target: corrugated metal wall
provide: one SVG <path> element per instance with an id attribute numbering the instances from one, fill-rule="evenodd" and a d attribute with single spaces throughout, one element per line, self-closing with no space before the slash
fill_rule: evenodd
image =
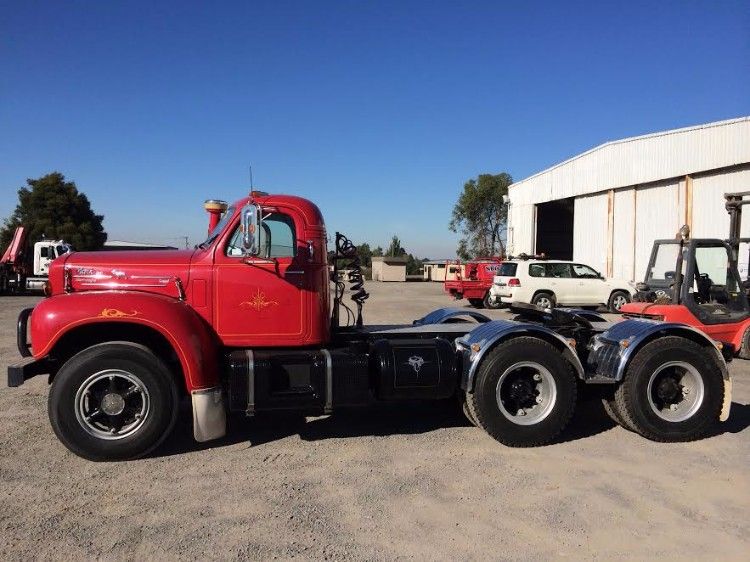
<path id="1" fill-rule="evenodd" d="M 612 245 L 612 271 L 607 273 L 614 277 L 624 279 L 634 279 L 635 241 L 635 216 L 636 194 L 634 189 L 616 190 L 614 196 L 614 223 Z"/>
<path id="2" fill-rule="evenodd" d="M 653 241 L 662 238 L 674 238 L 682 223 L 679 215 L 678 196 L 678 182 L 674 181 L 651 187 L 636 189 L 635 241 L 634 245 L 635 265 L 634 276 L 628 276 L 635 280 L 642 280 L 650 257 Z"/>
<path id="3" fill-rule="evenodd" d="M 601 273 L 606 274 L 608 249 L 608 193 L 575 198 L 574 219 L 573 259 L 591 266 Z"/>
<path id="4" fill-rule="evenodd" d="M 516 254 L 525 253 L 532 254 L 535 250 L 534 246 L 535 226 L 535 204 L 515 205 L 511 204 L 510 213 L 508 239 L 508 253 L 516 255 Z"/>
<path id="5" fill-rule="evenodd" d="M 644 186 L 625 188 L 599 193 L 575 198 L 574 229 L 574 260 L 588 264 L 606 275 L 638 281 L 643 279 L 654 239 L 673 238 L 683 224 L 689 223 L 694 237 L 713 237 L 723 239 L 728 236 L 729 218 L 724 206 L 723 194 L 727 192 L 750 191 L 750 164 L 690 177 L 659 182 Z M 509 247 L 511 253 L 534 252 L 534 205 L 526 204 L 510 209 L 513 232 Z M 742 237 L 750 237 L 750 207 L 746 207 L 742 228 Z M 748 248 L 741 249 L 741 270 L 748 271 Z"/>

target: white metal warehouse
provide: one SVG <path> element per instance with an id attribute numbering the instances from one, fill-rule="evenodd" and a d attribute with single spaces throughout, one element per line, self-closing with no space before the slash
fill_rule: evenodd
<path id="1" fill-rule="evenodd" d="M 608 142 L 511 185 L 509 191 L 508 249 L 510 253 L 544 253 L 557 259 L 573 259 L 590 265 L 608 276 L 637 280 L 643 279 L 653 241 L 660 238 L 672 238 L 683 224 L 690 225 L 693 237 L 728 237 L 729 220 L 722 197 L 725 192 L 750 191 L 750 117 L 739 118 Z M 750 236 L 750 216 L 745 216 L 742 227 L 742 236 Z M 748 253 L 742 251 L 745 263 Z"/>

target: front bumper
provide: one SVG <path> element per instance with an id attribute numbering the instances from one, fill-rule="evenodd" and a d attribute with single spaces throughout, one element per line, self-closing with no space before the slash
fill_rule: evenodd
<path id="1" fill-rule="evenodd" d="M 42 374 L 49 374 L 52 370 L 52 366 L 47 359 L 36 359 L 32 357 L 26 357 L 20 362 L 14 365 L 8 366 L 7 377 L 7 383 L 8 387 L 16 387 L 20 386 L 27 380 L 35 376 Z"/>

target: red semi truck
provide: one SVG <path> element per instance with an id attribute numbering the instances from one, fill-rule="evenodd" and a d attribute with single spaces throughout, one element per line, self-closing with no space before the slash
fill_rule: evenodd
<path id="1" fill-rule="evenodd" d="M 490 299 L 490 289 L 493 283 L 494 276 L 498 274 L 502 260 L 498 258 L 480 258 L 469 261 L 462 267 L 459 262 L 448 263 L 446 267 L 447 273 L 451 266 L 456 267 L 455 279 L 446 279 L 443 289 L 457 300 L 465 298 L 476 308 L 498 309 L 502 305 Z"/>
<path id="2" fill-rule="evenodd" d="M 366 298 L 355 246 L 337 233 L 333 277 L 328 270 L 325 223 L 318 207 L 304 198 L 253 192 L 230 206 L 214 200 L 205 205 L 211 216 L 209 236 L 193 250 L 72 253 L 56 259 L 50 267 L 48 297 L 20 314 L 17 328 L 18 348 L 24 359 L 8 368 L 8 386 L 20 386 L 31 377 L 46 374 L 51 385 L 47 412 L 56 435 L 72 452 L 91 460 L 124 460 L 146 454 L 166 438 L 175 423 L 180 397 L 190 398 L 195 440 L 206 441 L 224 436 L 230 413 L 249 415 L 280 409 L 317 416 L 381 401 L 459 398 L 470 420 L 506 446 L 532 446 L 549 442 L 563 430 L 575 408 L 578 386 L 592 384 L 607 389 L 605 399 L 623 425 L 651 439 L 672 442 L 697 438 L 728 413 L 731 386 L 725 360 L 713 339 L 685 325 L 631 319 L 612 324 L 592 312 L 515 306 L 516 319 L 491 321 L 479 312 L 462 309 L 439 309 L 407 326 L 365 326 L 361 308 Z M 339 311 L 343 307 L 344 283 L 338 280 L 338 263 L 346 264 L 353 303 L 345 326 L 340 326 Z"/>

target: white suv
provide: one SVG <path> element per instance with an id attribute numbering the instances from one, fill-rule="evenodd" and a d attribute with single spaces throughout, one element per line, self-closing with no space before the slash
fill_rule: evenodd
<path id="1" fill-rule="evenodd" d="M 605 304 L 611 312 L 618 312 L 622 305 L 631 301 L 632 296 L 636 291 L 633 282 L 616 279 L 606 279 L 592 268 L 586 265 L 569 261 L 528 259 L 507 261 L 502 263 L 490 290 L 490 299 L 507 304 L 514 302 L 524 302 L 534 304 L 544 308 L 549 308 L 559 305 L 597 308 Z"/>

